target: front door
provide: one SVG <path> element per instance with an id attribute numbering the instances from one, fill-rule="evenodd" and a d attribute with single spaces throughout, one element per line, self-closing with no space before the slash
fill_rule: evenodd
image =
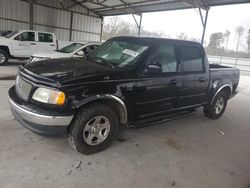
<path id="1" fill-rule="evenodd" d="M 179 65 L 176 56 L 176 49 L 175 44 L 170 44 L 166 43 L 160 44 L 154 51 L 152 55 L 146 63 L 144 67 L 139 80 L 134 82 L 133 87 L 126 91 L 127 96 L 131 102 L 130 106 L 132 114 L 128 114 L 135 120 L 154 117 L 156 115 L 163 114 L 174 109 L 178 101 L 178 94 L 179 90 L 182 85 L 182 76 L 179 75 Z"/>
<path id="2" fill-rule="evenodd" d="M 35 52 L 37 48 L 35 40 L 35 32 L 24 32 L 14 38 L 13 45 L 14 56 L 19 57 L 29 57 Z"/>

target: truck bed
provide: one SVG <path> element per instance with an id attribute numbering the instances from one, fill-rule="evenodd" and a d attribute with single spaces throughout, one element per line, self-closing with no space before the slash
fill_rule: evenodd
<path id="1" fill-rule="evenodd" d="M 209 68 L 212 69 L 217 69 L 220 68 L 218 69 L 225 68 L 234 68 L 232 67 L 227 66 L 216 64 L 209 64 Z"/>
<path id="2" fill-rule="evenodd" d="M 221 80 L 223 77 L 223 80 L 230 80 L 232 83 L 233 90 L 235 90 L 239 82 L 240 70 L 238 68 L 232 67 L 216 64 L 209 64 L 210 78 L 211 83 L 212 83 L 217 80 Z"/>

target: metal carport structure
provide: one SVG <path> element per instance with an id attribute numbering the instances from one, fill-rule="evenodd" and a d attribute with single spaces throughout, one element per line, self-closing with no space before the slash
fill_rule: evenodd
<path id="1" fill-rule="evenodd" d="M 165 11 L 189 9 L 194 8 L 198 9 L 200 16 L 203 29 L 201 40 L 203 44 L 206 29 L 208 14 L 211 7 L 216 6 L 250 3 L 250 0 L 0 0 L 0 29 L 12 30 L 23 29 L 29 29 L 49 31 L 54 32 L 60 40 L 80 41 L 78 40 L 94 41 L 101 40 L 102 30 L 102 20 L 104 16 L 110 16 L 130 14 L 132 15 L 138 28 L 138 35 L 140 35 L 142 19 L 142 14 L 150 12 Z M 139 19 L 135 18 L 139 15 Z"/>
<path id="2" fill-rule="evenodd" d="M 202 44 L 204 41 L 205 33 L 206 29 L 208 14 L 210 7 L 217 6 L 228 5 L 239 4 L 250 3 L 250 0 L 71 0 L 75 5 L 79 5 L 85 8 L 95 14 L 101 17 L 106 16 L 111 16 L 128 14 L 132 14 L 136 24 L 138 28 L 138 35 L 140 35 L 141 26 L 142 18 L 142 13 L 162 11 L 179 10 L 184 9 L 197 8 L 199 11 L 203 29 L 201 41 Z M 136 20 L 135 15 L 139 15 L 139 21 Z M 201 12 L 205 11 L 205 13 Z"/>

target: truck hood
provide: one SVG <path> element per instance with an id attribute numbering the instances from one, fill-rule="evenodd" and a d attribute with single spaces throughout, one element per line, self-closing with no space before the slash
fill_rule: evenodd
<path id="1" fill-rule="evenodd" d="M 55 58 L 61 58 L 72 57 L 72 54 L 70 53 L 63 53 L 55 51 L 40 51 L 35 53 L 31 56 L 36 57 L 42 57 L 54 59 Z"/>
<path id="2" fill-rule="evenodd" d="M 115 70 L 115 69 L 103 64 L 95 63 L 97 62 L 88 61 L 82 58 L 64 58 L 62 59 L 53 59 L 41 61 L 34 62 L 26 64 L 23 68 L 27 71 L 43 77 L 45 77 L 56 81 L 62 84 L 65 83 L 69 83 L 67 84 L 73 83 L 77 79 L 83 79 L 82 82 L 89 81 L 100 80 L 100 75 L 103 79 L 103 76 L 107 75 Z"/>
<path id="3" fill-rule="evenodd" d="M 0 36 L 0 45 L 3 44 L 8 44 L 12 41 L 8 38 L 6 38 L 2 36 Z"/>

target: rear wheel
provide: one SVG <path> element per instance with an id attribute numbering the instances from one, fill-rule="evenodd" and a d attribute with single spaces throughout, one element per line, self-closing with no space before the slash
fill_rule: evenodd
<path id="1" fill-rule="evenodd" d="M 215 98 L 212 104 L 204 106 L 204 115 L 209 118 L 212 119 L 216 119 L 220 118 L 223 114 L 226 108 L 227 104 L 228 96 L 226 92 L 222 91 L 215 97 Z"/>
<path id="2" fill-rule="evenodd" d="M 96 103 L 88 106 L 77 113 L 75 118 L 69 128 L 68 133 L 68 139 L 72 147 L 79 152 L 85 154 L 90 154 L 98 152 L 103 150 L 109 146 L 116 137 L 119 130 L 119 123 L 118 118 L 114 111 L 108 106 Z"/>
<path id="3" fill-rule="evenodd" d="M 0 65 L 3 65 L 8 62 L 8 55 L 5 51 L 1 50 L 0 51 Z"/>

